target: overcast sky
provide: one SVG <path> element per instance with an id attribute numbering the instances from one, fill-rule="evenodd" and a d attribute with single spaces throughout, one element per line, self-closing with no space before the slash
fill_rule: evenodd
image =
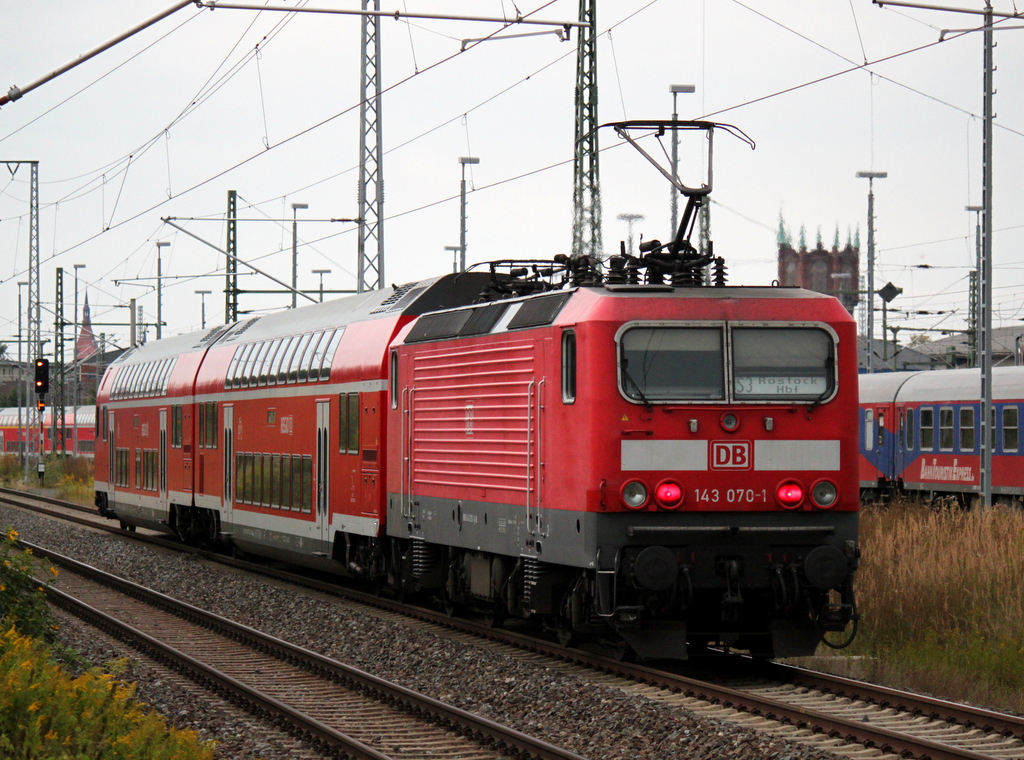
<path id="1" fill-rule="evenodd" d="M 126 323 L 128 298 L 137 298 L 150 322 L 155 316 L 156 242 L 171 243 L 163 251 L 165 336 L 199 328 L 202 289 L 208 325 L 224 321 L 223 256 L 160 221 L 175 216 L 191 232 L 223 248 L 228 190 L 240 196 L 239 255 L 283 281 L 291 278 L 291 203 L 309 204 L 299 213 L 299 286 L 315 290 L 321 268 L 326 290 L 355 288 L 357 238 L 353 225 L 320 220 L 355 217 L 359 129 L 359 19 L 350 17 L 189 7 L 0 109 L 0 160 L 40 161 L 42 300 L 52 307 L 56 266 L 65 268 L 66 318 L 72 319 L 73 266 L 80 263 L 80 303 L 87 289 L 96 323 Z M 968 273 L 973 264 L 975 219 L 964 207 L 981 204 L 982 34 L 972 32 L 939 42 L 940 30 L 980 26 L 981 16 L 876 7 L 866 0 L 606 0 L 598 6 L 600 121 L 671 117 L 670 84 L 694 84 L 697 93 L 678 95 L 679 116 L 735 123 L 757 143 L 756 151 L 723 134 L 716 135 L 712 237 L 735 285 L 769 284 L 776 276 L 776 238 L 781 214 L 795 241 L 805 227 L 808 246 L 859 233 L 866 261 L 867 183 L 857 171 L 888 171 L 875 185 L 878 288 L 890 281 L 905 290 L 891 308 L 932 314 L 889 317 L 907 332 L 965 325 Z M 386 282 L 401 283 L 452 270 L 450 247 L 459 244 L 459 156 L 480 158 L 468 171 L 468 261 L 547 257 L 570 251 L 576 38 L 562 43 L 554 34 L 485 42 L 459 54 L 463 39 L 493 34 L 494 24 L 385 20 L 382 26 Z M 3 0 L 0 90 L 28 83 L 172 5 L 170 0 Z M 997 31 L 994 159 L 994 325 L 1024 325 L 1024 99 L 1024 34 Z M 601 134 L 604 250 L 613 254 L 628 231 L 618 214 L 641 214 L 634 236 L 669 238 L 670 191 L 667 182 L 609 131 Z M 13 340 L 18 330 L 18 280 L 28 280 L 28 167 L 0 167 L 0 340 Z M 577 0 L 382 0 L 381 10 L 509 17 L 517 12 L 551 20 L 574 20 Z M 272 310 L 290 305 L 290 295 L 242 295 L 240 310 Z M 696 183 L 702 145 L 683 141 L 684 181 Z M 119 346 L 127 343 L 127 327 L 97 325 Z M 246 275 L 241 288 L 274 290 L 274 282 Z M 356 0 L 312 0 L 310 6 L 357 8 Z M 53 313 L 43 312 L 44 334 L 52 330 Z M 1009 0 L 996 0 L 996 10 L 1013 11 Z M 519 26 L 505 34 L 540 31 Z"/>

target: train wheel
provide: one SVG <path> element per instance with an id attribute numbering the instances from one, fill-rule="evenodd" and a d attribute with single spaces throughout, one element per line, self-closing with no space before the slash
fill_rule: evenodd
<path id="1" fill-rule="evenodd" d="M 581 639 L 578 633 L 574 630 L 569 622 L 560 620 L 556 624 L 556 633 L 559 644 L 564 647 L 575 647 L 579 645 Z"/>
<path id="2" fill-rule="evenodd" d="M 614 648 L 612 654 L 613 658 L 618 661 L 628 663 L 636 662 L 636 652 L 624 641 L 620 641 Z"/>
<path id="3" fill-rule="evenodd" d="M 487 609 L 483 613 L 483 621 L 486 626 L 493 628 L 499 628 L 503 625 L 506 615 L 505 605 L 500 601 L 496 601 Z"/>

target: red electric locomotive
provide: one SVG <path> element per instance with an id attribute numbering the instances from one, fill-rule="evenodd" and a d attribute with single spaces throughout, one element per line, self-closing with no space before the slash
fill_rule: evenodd
<path id="1" fill-rule="evenodd" d="M 725 287 L 722 260 L 697 254 L 686 238 L 708 188 L 682 189 L 690 200 L 672 243 L 647 242 L 639 256 L 623 251 L 603 268 L 586 258 L 506 263 L 267 316 L 138 347 L 111 366 L 100 388 L 101 440 L 97 447 L 97 504 L 126 525 L 149 525 L 194 542 L 216 542 L 380 583 L 401 592 L 426 591 L 447 606 L 542 620 L 568 641 L 587 636 L 612 636 L 645 657 L 681 657 L 710 643 L 724 643 L 764 656 L 811 654 L 825 631 L 843 631 L 856 616 L 852 582 L 858 559 L 856 331 L 853 320 L 835 298 L 790 288 Z"/>

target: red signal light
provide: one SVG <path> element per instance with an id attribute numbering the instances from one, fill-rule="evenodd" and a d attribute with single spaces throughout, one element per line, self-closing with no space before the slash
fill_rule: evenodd
<path id="1" fill-rule="evenodd" d="M 682 487 L 674 481 L 669 480 L 663 482 L 658 485 L 655 491 L 655 498 L 659 505 L 666 509 L 675 509 L 682 505 L 684 494 Z"/>
<path id="2" fill-rule="evenodd" d="M 804 498 L 804 490 L 800 483 L 793 481 L 784 481 L 778 485 L 776 492 L 776 498 L 782 508 L 789 509 L 794 509 L 800 506 Z"/>

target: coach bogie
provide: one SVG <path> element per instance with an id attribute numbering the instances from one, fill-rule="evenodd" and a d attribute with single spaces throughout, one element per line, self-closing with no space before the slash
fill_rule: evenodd
<path id="1" fill-rule="evenodd" d="M 196 546 L 213 547 L 221 541 L 220 514 L 216 510 L 185 505 L 171 504 L 167 524 L 171 531 L 185 543 Z"/>

